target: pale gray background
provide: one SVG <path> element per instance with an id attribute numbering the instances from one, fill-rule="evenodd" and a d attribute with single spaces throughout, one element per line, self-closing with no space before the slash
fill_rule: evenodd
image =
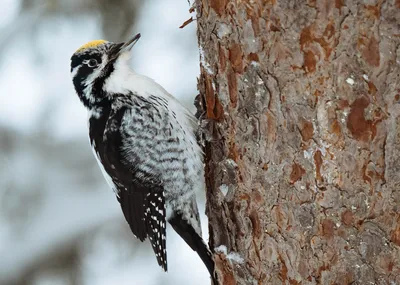
<path id="1" fill-rule="evenodd" d="M 133 50 L 132 66 L 138 72 L 152 77 L 187 105 L 191 105 L 196 94 L 196 79 L 199 72 L 197 40 L 195 34 L 196 23 L 192 23 L 183 29 L 177 28 L 192 15 L 188 11 L 190 7 L 186 0 L 88 0 L 84 1 L 72 0 L 0 0 L 0 138 L 0 284 L 23 284 L 46 285 L 80 284 L 97 285 L 120 284 L 208 284 L 209 278 L 205 267 L 195 253 L 169 228 L 167 241 L 169 273 L 165 274 L 158 265 L 148 242 L 142 244 L 133 237 L 123 217 L 118 203 L 102 176 L 89 147 L 87 129 L 86 112 L 74 92 L 69 74 L 70 57 L 77 48 L 88 41 L 101 38 L 120 42 L 139 32 L 143 35 Z M 203 219 L 204 238 L 208 237 L 205 220 Z M 199 209 L 204 214 L 204 204 Z"/>

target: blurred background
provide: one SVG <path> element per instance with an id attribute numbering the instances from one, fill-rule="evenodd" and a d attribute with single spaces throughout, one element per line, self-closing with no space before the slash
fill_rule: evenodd
<path id="1" fill-rule="evenodd" d="M 169 228 L 167 241 L 169 272 L 165 274 L 158 265 L 148 242 L 141 243 L 133 237 L 113 193 L 108 187 L 99 170 L 89 145 L 86 112 L 74 92 L 69 73 L 71 55 L 81 45 L 91 40 L 100 38 L 112 41 L 123 41 L 140 31 L 142 37 L 133 50 L 132 65 L 134 70 L 153 78 L 193 110 L 193 100 L 197 93 L 196 84 L 199 71 L 196 24 L 192 23 L 182 29 L 178 27 L 193 15 L 189 13 L 190 3 L 185 0 L 0 0 L 1 13 L 0 22 L 0 243 L 0 285 L 30 284 L 35 285 L 54 285 L 75 284 L 79 285 L 138 284 L 209 284 L 209 277 L 205 267 L 195 253 Z M 203 214 L 203 237 L 208 238 L 206 220 Z M 204 214 L 204 196 L 199 210 Z"/>

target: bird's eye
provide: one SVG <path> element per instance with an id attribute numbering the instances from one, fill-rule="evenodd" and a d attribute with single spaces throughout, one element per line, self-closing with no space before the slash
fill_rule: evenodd
<path id="1" fill-rule="evenodd" d="M 89 67 L 94 67 L 98 65 L 98 63 L 96 59 L 90 59 L 87 64 L 88 64 Z"/>

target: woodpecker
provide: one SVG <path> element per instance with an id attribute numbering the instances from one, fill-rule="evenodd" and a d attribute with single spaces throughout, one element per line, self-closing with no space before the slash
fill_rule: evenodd
<path id="1" fill-rule="evenodd" d="M 71 57 L 71 76 L 77 95 L 88 111 L 89 138 L 95 156 L 106 180 L 115 193 L 132 232 L 141 241 L 149 239 L 159 265 L 167 272 L 166 231 L 166 221 L 170 223 L 174 229 L 199 256 L 206 266 L 215 284 L 214 263 L 211 252 L 203 240 L 195 194 L 197 190 L 204 190 L 204 176 L 202 150 L 196 139 L 198 124 L 196 118 L 182 105 L 162 87 L 150 78 L 136 73 L 130 68 L 129 63 L 132 48 L 140 38 L 140 33 L 125 43 L 115 43 L 102 40 L 92 41 L 80 47 Z"/>

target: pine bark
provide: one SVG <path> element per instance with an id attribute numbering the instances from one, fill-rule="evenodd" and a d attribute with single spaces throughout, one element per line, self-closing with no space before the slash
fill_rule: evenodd
<path id="1" fill-rule="evenodd" d="M 201 71 L 199 87 L 203 103 L 203 121 L 206 143 L 207 214 L 209 218 L 210 246 L 215 250 L 216 270 L 221 284 L 400 284 L 400 12 L 400 0 L 353 0 L 196 0 L 199 47 L 201 54 Z"/>

